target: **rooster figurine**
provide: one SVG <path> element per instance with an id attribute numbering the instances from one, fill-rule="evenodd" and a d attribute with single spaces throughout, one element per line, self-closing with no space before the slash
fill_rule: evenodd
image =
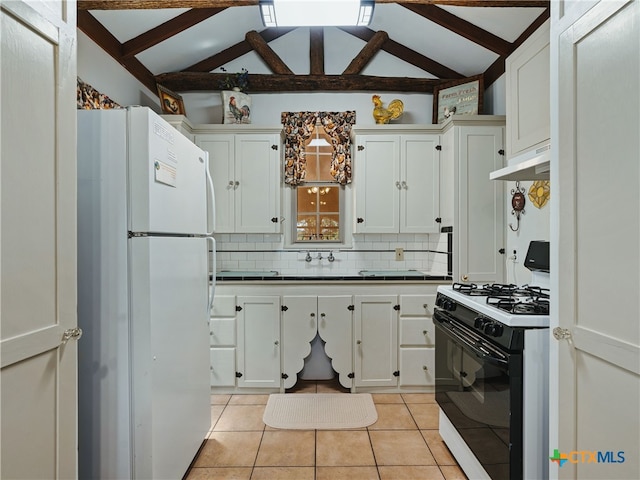
<path id="1" fill-rule="evenodd" d="M 373 95 L 372 100 L 374 104 L 373 115 L 376 124 L 387 124 L 391 120 L 396 120 L 402 115 L 404 107 L 402 100 L 396 99 L 392 100 L 387 107 L 383 107 L 383 103 L 379 95 Z"/>

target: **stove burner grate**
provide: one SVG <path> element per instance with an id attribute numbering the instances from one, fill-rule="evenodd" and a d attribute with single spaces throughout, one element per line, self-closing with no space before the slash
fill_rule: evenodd
<path id="1" fill-rule="evenodd" d="M 533 296 L 529 297 L 505 296 L 489 296 L 486 300 L 487 304 L 499 309 L 515 315 L 549 315 L 549 300 L 545 298 Z"/>

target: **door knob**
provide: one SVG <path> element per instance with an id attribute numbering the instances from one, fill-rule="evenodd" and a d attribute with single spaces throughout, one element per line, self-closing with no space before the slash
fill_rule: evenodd
<path id="1" fill-rule="evenodd" d="M 569 329 L 567 329 L 559 327 L 555 327 L 552 332 L 555 339 L 557 340 L 570 339 L 571 337 L 571 333 Z"/>

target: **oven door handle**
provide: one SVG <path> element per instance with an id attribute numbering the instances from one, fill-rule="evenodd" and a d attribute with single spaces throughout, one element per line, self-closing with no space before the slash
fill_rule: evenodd
<path id="1" fill-rule="evenodd" d="M 499 358 L 492 354 L 481 346 L 470 343 L 469 339 L 456 332 L 450 327 L 444 325 L 444 322 L 441 321 L 435 324 L 436 328 L 439 328 L 443 333 L 459 343 L 465 348 L 466 348 L 472 352 L 478 357 L 489 362 L 499 365 L 506 368 L 508 367 L 508 360 L 505 358 Z"/>

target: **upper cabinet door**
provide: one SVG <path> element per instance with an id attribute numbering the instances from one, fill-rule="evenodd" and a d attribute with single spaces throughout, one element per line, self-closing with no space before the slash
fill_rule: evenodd
<path id="1" fill-rule="evenodd" d="M 209 153 L 209 167 L 214 186 L 215 204 L 215 216 L 216 222 L 215 233 L 231 233 L 235 231 L 234 210 L 235 184 L 234 185 L 235 146 L 234 135 L 218 134 L 208 134 L 195 137 L 198 146 Z M 207 219 L 211 227 L 212 218 Z"/>
<path id="2" fill-rule="evenodd" d="M 550 21 L 547 21 L 513 53 L 507 58 L 505 66 L 506 70 L 507 156 L 510 159 L 541 146 L 548 142 L 550 137 L 550 56 L 549 42 L 550 38 Z"/>
<path id="3" fill-rule="evenodd" d="M 367 135 L 356 138 L 356 159 L 354 167 L 356 199 L 356 216 L 355 233 L 399 233 L 399 193 L 401 185 L 399 157 L 400 153 L 399 137 L 390 135 Z"/>
<path id="4" fill-rule="evenodd" d="M 196 135 L 196 144 L 209 153 L 210 171 L 213 179 L 216 203 L 216 233 L 280 233 L 280 206 L 279 133 L 207 133 Z"/>
<path id="5" fill-rule="evenodd" d="M 401 161 L 400 208 L 400 233 L 438 233 L 441 225 L 435 220 L 439 215 L 439 174 L 440 156 L 437 148 L 440 144 L 440 135 L 401 135 L 401 142 L 400 157 Z"/>
<path id="6" fill-rule="evenodd" d="M 267 134 L 236 135 L 235 152 L 236 150 L 235 181 L 236 191 L 235 208 L 236 232 L 249 233 L 280 233 L 280 192 L 279 161 L 279 139 L 277 135 Z"/>

